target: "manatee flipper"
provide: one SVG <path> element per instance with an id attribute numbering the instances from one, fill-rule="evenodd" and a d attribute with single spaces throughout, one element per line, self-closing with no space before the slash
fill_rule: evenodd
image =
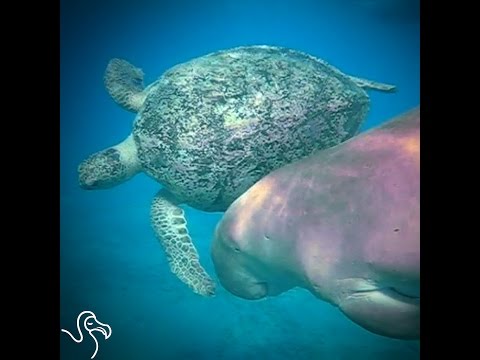
<path id="1" fill-rule="evenodd" d="M 212 296 L 215 292 L 215 283 L 201 265 L 199 259 L 198 253 L 189 235 L 183 209 L 178 206 L 179 202 L 174 196 L 165 189 L 162 189 L 155 197 L 152 203 L 151 210 L 151 222 L 156 235 L 165 250 L 171 271 L 183 282 L 189 286 L 194 292 L 203 296 Z"/>
<path id="2" fill-rule="evenodd" d="M 411 298 L 400 294 L 392 289 L 379 289 L 371 291 L 358 292 L 348 296 L 339 302 L 339 307 L 344 314 L 357 324 L 369 330 L 374 333 L 397 338 L 401 338 L 406 340 L 419 338 L 419 333 L 420 311 L 418 298 Z"/>
<path id="3" fill-rule="evenodd" d="M 381 91 L 384 92 L 395 92 L 396 90 L 396 86 L 394 85 L 386 84 L 369 80 L 368 79 L 358 78 L 360 77 L 349 76 L 350 79 L 356 83 L 356 85 L 364 89 Z"/>
<path id="4" fill-rule="evenodd" d="M 143 82 L 144 74 L 142 70 L 134 66 L 125 60 L 115 58 L 110 60 L 107 66 L 104 77 L 104 83 L 107 90 L 114 101 L 128 111 L 137 112 L 141 107 L 146 97 L 145 87 Z"/>

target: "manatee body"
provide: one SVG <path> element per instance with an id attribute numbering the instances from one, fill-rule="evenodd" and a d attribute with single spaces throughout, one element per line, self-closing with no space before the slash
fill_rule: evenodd
<path id="1" fill-rule="evenodd" d="M 231 205 L 216 228 L 212 249 L 213 263 L 221 284 L 230 292 L 245 299 L 256 299 L 277 295 L 294 287 L 306 288 L 319 298 L 336 306 L 350 319 L 371 332 L 392 338 L 419 339 L 420 307 L 419 287 L 420 267 L 420 188 L 419 184 L 420 160 L 420 108 L 417 107 L 369 131 L 360 134 L 341 144 L 280 168 L 260 180 Z"/>

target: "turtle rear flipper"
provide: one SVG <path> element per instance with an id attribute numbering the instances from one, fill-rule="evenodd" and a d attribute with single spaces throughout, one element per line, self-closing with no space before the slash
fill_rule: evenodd
<path id="1" fill-rule="evenodd" d="M 199 255 L 189 235 L 183 209 L 178 206 L 178 202 L 168 190 L 162 189 L 155 197 L 151 206 L 151 222 L 156 236 L 165 250 L 171 271 L 183 282 L 191 288 L 194 292 L 203 296 L 212 296 L 215 292 L 215 283 L 201 265 L 199 261 Z"/>
<path id="2" fill-rule="evenodd" d="M 118 104 L 129 111 L 136 112 L 141 108 L 146 96 L 145 87 L 143 82 L 144 78 L 144 72 L 139 68 L 137 68 L 125 60 L 114 58 L 108 64 L 105 72 L 104 79 L 105 86 L 110 95 L 114 100 Z"/>
<path id="3" fill-rule="evenodd" d="M 396 90 L 396 86 L 394 85 L 377 82 L 362 78 L 351 76 L 349 76 L 350 79 L 356 83 L 356 85 L 364 89 L 381 91 L 384 92 L 395 92 Z"/>

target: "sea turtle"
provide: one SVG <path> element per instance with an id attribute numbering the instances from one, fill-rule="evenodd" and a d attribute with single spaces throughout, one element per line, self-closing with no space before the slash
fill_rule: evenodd
<path id="1" fill-rule="evenodd" d="M 158 79 L 145 88 L 143 84 L 143 72 L 123 59 L 111 59 L 105 73 L 105 85 L 112 98 L 124 108 L 137 113 L 131 134 L 121 143 L 91 155 L 79 165 L 79 183 L 85 189 L 108 188 L 119 184 L 143 171 L 164 186 L 155 197 L 151 206 L 151 221 L 155 232 L 166 253 L 171 271 L 195 292 L 205 296 L 214 294 L 215 284 L 200 264 L 198 253 L 189 235 L 181 203 L 203 211 L 216 212 L 223 211 L 240 195 L 258 180 L 272 170 L 309 154 L 313 151 L 335 145 L 356 134 L 369 109 L 369 98 L 364 89 L 392 92 L 396 87 L 346 75 L 324 61 L 304 53 L 286 48 L 266 46 L 246 46 L 215 52 L 186 62 L 169 69 Z"/>
<path id="2" fill-rule="evenodd" d="M 276 170 L 261 179 L 234 202 L 227 210 L 217 226 L 212 244 L 212 258 L 220 283 L 228 290 L 239 297 L 252 300 L 277 295 L 294 287 L 303 287 L 319 298 L 337 306 L 349 318 L 369 331 L 388 337 L 406 339 L 418 339 L 420 328 L 420 108 L 418 107 L 334 147 L 320 151 Z"/>

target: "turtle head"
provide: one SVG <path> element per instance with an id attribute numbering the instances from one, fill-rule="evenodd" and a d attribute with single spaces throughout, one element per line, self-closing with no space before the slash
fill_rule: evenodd
<path id="1" fill-rule="evenodd" d="M 137 157 L 136 147 L 131 135 L 125 141 L 117 145 L 90 155 L 88 158 L 81 162 L 78 168 L 79 178 L 79 183 L 81 188 L 89 190 L 96 189 L 107 189 L 120 184 L 130 179 L 140 171 L 140 164 Z"/>

